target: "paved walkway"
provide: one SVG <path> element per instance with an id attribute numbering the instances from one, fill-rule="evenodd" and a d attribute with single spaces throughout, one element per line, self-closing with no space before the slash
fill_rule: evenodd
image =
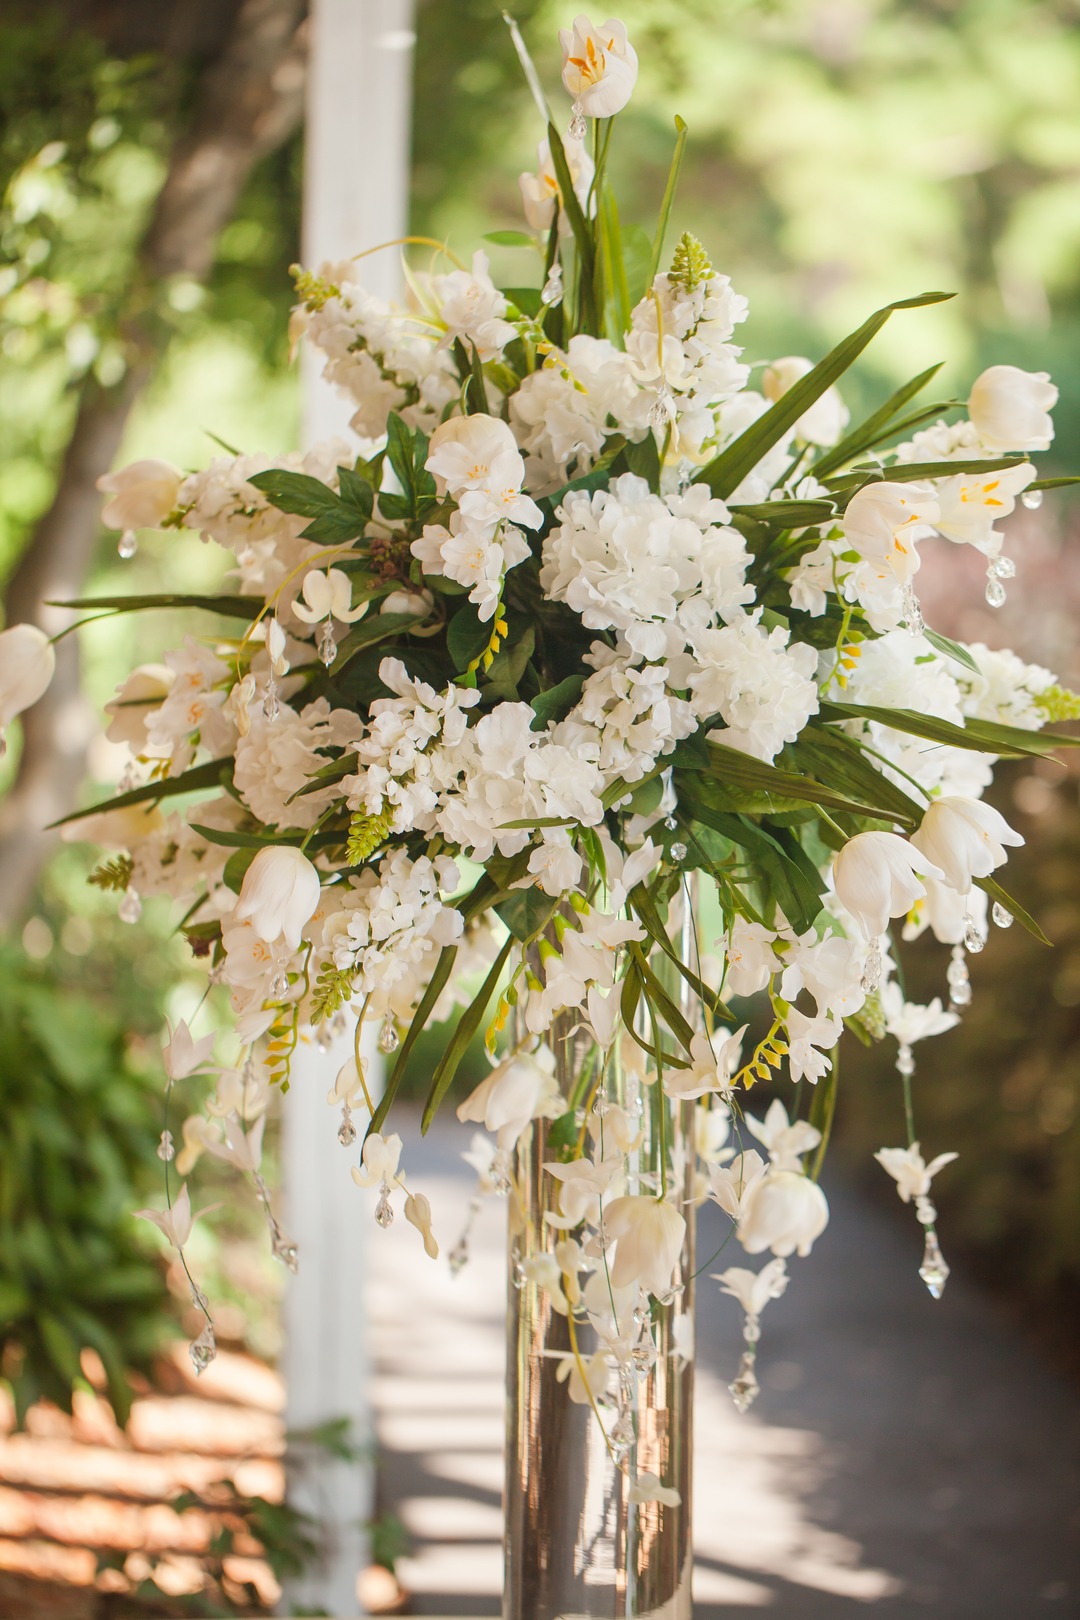
<path id="1" fill-rule="evenodd" d="M 1041 1364 L 987 1301 L 954 1272 L 943 1301 L 932 1302 L 916 1275 L 920 1234 L 827 1179 L 833 1221 L 809 1261 L 793 1263 L 789 1293 L 767 1309 L 759 1363 L 763 1394 L 747 1417 L 738 1416 L 725 1390 L 739 1353 L 739 1308 L 704 1277 L 699 1292 L 695 1620 L 767 1615 L 776 1620 L 924 1620 L 1029 1620 L 1080 1615 L 1080 1395 Z M 418 1613 L 492 1615 L 498 1613 L 503 1361 L 503 1207 L 488 1200 L 474 1230 L 473 1261 L 457 1278 L 424 1259 L 416 1233 L 400 1220 L 371 1250 L 375 1271 L 371 1300 L 377 1369 L 374 1397 L 383 1452 L 379 1505 L 400 1515 L 413 1537 L 413 1556 L 400 1565 Z M 471 1134 L 449 1123 L 425 1142 L 407 1138 L 405 1160 L 413 1185 L 430 1194 L 444 1254 L 457 1238 L 471 1189 L 471 1173 L 457 1156 Z M 710 1207 L 700 1223 L 703 1258 L 722 1240 L 724 1220 Z"/>

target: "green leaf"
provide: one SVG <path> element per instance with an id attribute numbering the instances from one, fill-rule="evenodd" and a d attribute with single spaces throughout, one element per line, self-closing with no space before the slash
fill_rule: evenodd
<path id="1" fill-rule="evenodd" d="M 1037 940 L 1048 947 L 1052 947 L 1053 942 L 1048 938 L 1039 925 L 1024 908 L 1015 901 L 992 876 L 974 879 L 977 886 L 987 894 L 990 900 L 998 902 Z"/>
<path id="2" fill-rule="evenodd" d="M 515 891 L 505 900 L 496 905 L 494 909 L 513 937 L 523 943 L 527 943 L 538 935 L 551 919 L 558 904 L 557 897 L 551 897 L 538 888 L 529 888 Z"/>
<path id="3" fill-rule="evenodd" d="M 454 943 L 443 947 L 422 998 L 415 1012 L 400 1048 L 392 1071 L 368 1127 L 367 1135 L 381 1130 L 405 1073 L 414 1046 L 426 1025 L 442 992 L 450 978 L 458 953 L 458 944 Z"/>
<path id="4" fill-rule="evenodd" d="M 584 676 L 573 674 L 530 700 L 535 717 L 531 724 L 531 730 L 540 731 L 566 717 L 579 700 L 584 682 Z"/>
<path id="5" fill-rule="evenodd" d="M 669 936 L 651 895 L 643 884 L 639 884 L 628 894 L 630 903 L 650 938 L 670 960 L 697 997 L 706 1005 L 715 1017 L 733 1022 L 733 1015 L 726 1005 L 680 957 Z"/>
<path id="6" fill-rule="evenodd" d="M 304 835 L 303 831 L 276 833 L 256 834 L 230 829 L 218 829 L 192 823 L 190 829 L 216 846 L 257 850 L 264 847 L 288 844 L 298 847 L 303 841 Z"/>
<path id="7" fill-rule="evenodd" d="M 959 475 L 980 475 L 1022 465 L 1026 459 L 1022 456 L 1011 455 L 1006 457 L 912 463 L 906 462 L 882 466 L 876 463 L 862 465 L 823 480 L 829 488 L 838 491 L 857 488 L 869 483 L 885 481 L 902 483 L 944 478 Z"/>
<path id="8" fill-rule="evenodd" d="M 547 131 L 550 152 L 565 210 L 576 244 L 580 262 L 581 325 L 587 329 L 595 328 L 597 317 L 593 289 L 596 256 L 592 232 L 574 188 L 561 137 L 553 122 L 549 122 Z"/>
<path id="9" fill-rule="evenodd" d="M 807 777 L 783 770 L 738 750 L 728 748 L 714 741 L 708 743 L 709 757 L 721 782 L 732 782 L 737 786 L 765 791 L 776 798 L 814 805 L 827 809 L 858 815 L 884 814 L 891 819 L 911 819 L 907 814 L 897 817 L 895 811 L 886 809 L 877 797 L 869 803 L 852 799 Z"/>
<path id="10" fill-rule="evenodd" d="M 927 628 L 923 630 L 924 638 L 938 651 L 945 656 L 953 659 L 978 675 L 981 673 L 975 660 L 967 649 L 944 635 Z"/>
<path id="11" fill-rule="evenodd" d="M 491 633 L 491 624 L 480 620 L 475 606 L 467 602 L 450 620 L 447 630 L 447 649 L 456 671 L 465 672 L 473 661 L 481 656 L 489 644 Z"/>
<path id="12" fill-rule="evenodd" d="M 97 609 L 119 613 L 159 609 L 203 610 L 231 617 L 253 620 L 263 611 L 265 604 L 262 598 L 225 595 L 152 594 L 147 595 L 90 597 L 48 603 L 47 605 L 83 610 Z"/>
<path id="13" fill-rule="evenodd" d="M 864 719 L 936 742 L 1006 757 L 1045 757 L 1053 754 L 1059 746 L 1080 747 L 1080 738 L 1049 731 L 1033 732 L 1010 726 L 968 718 L 962 727 L 941 719 L 908 710 L 825 701 L 820 704 L 820 717 L 825 721 Z"/>
<path id="14" fill-rule="evenodd" d="M 341 503 L 339 497 L 320 480 L 310 475 L 281 469 L 271 469 L 264 472 L 252 475 L 248 481 L 265 495 L 269 503 L 282 512 L 314 519 L 337 511 Z"/>
<path id="15" fill-rule="evenodd" d="M 835 1111 L 838 1091 L 839 1052 L 834 1048 L 831 1069 L 819 1080 L 814 1088 L 809 1114 L 809 1123 L 821 1133 L 821 1141 L 808 1168 L 809 1177 L 815 1182 L 819 1179 L 828 1148 Z"/>
<path id="16" fill-rule="evenodd" d="M 1080 475 L 1068 475 L 1037 480 L 1028 485 L 1028 490 L 1041 491 L 1080 484 Z"/>
<path id="17" fill-rule="evenodd" d="M 508 229 L 489 232 L 483 235 L 482 240 L 499 246 L 512 247 L 524 247 L 533 248 L 537 245 L 535 237 L 519 230 Z"/>
<path id="18" fill-rule="evenodd" d="M 415 518 L 421 498 L 436 496 L 435 480 L 425 467 L 428 450 L 428 439 L 421 431 L 410 429 L 397 413 L 390 412 L 387 419 L 387 458 L 400 484 L 407 511 L 404 515 Z M 387 516 L 386 498 L 380 496 L 380 510 Z"/>
<path id="19" fill-rule="evenodd" d="M 829 501 L 776 500 L 762 503 L 734 505 L 730 512 L 779 529 L 816 527 L 837 519 L 838 515 L 836 505 Z"/>
<path id="20" fill-rule="evenodd" d="M 511 287 L 502 289 L 504 297 L 524 315 L 533 319 L 538 318 L 544 306 L 541 301 L 541 289 L 534 287 Z"/>
<path id="21" fill-rule="evenodd" d="M 922 307 L 944 301 L 954 295 L 935 292 L 896 302 L 877 311 L 855 332 L 841 342 L 810 372 L 796 383 L 760 417 L 711 462 L 703 472 L 703 479 L 717 496 L 724 498 L 733 492 L 773 445 L 777 443 L 809 408 L 851 365 L 895 311 Z"/>
<path id="22" fill-rule="evenodd" d="M 189 769 L 177 776 L 154 781 L 78 811 L 51 824 L 49 828 L 70 824 L 101 812 L 143 803 L 150 803 L 190 792 L 205 791 L 223 786 L 225 782 L 231 780 L 232 758 L 220 758 Z"/>
<path id="23" fill-rule="evenodd" d="M 659 269 L 664 243 L 677 186 L 687 138 L 688 127 L 680 115 L 675 115 L 676 144 L 663 196 L 646 279 L 645 290 L 650 286 Z"/>
<path id="24" fill-rule="evenodd" d="M 227 861 L 223 870 L 223 880 L 226 886 L 231 892 L 239 894 L 245 876 L 257 853 L 255 848 L 243 848 L 236 851 Z"/>
<path id="25" fill-rule="evenodd" d="M 813 464 L 813 476 L 821 481 L 830 473 L 871 447 L 908 402 L 924 388 L 942 368 L 943 362 L 928 368 L 893 393 L 878 410 L 850 432 Z"/>
<path id="26" fill-rule="evenodd" d="M 639 224 L 622 225 L 622 251 L 628 298 L 631 310 L 640 302 L 650 284 L 650 274 L 652 255 L 652 245 L 648 234 Z"/>
<path id="27" fill-rule="evenodd" d="M 623 452 L 623 458 L 629 470 L 646 481 L 654 494 L 659 492 L 661 471 L 659 449 L 654 435 L 650 432 L 645 438 L 637 442 L 627 443 Z"/>
<path id="28" fill-rule="evenodd" d="M 459 1018 L 453 1037 L 436 1067 L 422 1116 L 421 1132 L 426 1133 L 486 1012 L 514 943 L 514 938 L 511 934 L 505 941 L 478 994 Z"/>

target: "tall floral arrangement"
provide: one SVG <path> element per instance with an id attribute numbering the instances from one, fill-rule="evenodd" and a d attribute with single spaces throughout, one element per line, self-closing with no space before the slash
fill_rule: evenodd
<path id="1" fill-rule="evenodd" d="M 1000 523 L 1047 488 L 1029 457 L 1050 446 L 1055 389 L 1046 376 L 999 364 L 977 377 L 965 402 L 925 399 L 937 367 L 921 373 L 854 425 L 836 384 L 887 321 L 947 296 L 932 292 L 882 308 L 820 361 L 790 356 L 750 364 L 738 340 L 748 306 L 691 233 L 669 228 L 686 128 L 681 121 L 660 217 L 651 233 L 623 222 L 606 172 L 617 116 L 634 91 L 638 62 L 623 25 L 580 18 L 560 36 L 571 117 L 552 118 L 526 59 L 547 132 L 520 187 L 526 228 L 491 237 L 522 252 L 521 286 L 496 286 L 483 250 L 464 263 L 441 243 L 404 262 L 408 301 L 388 304 L 364 287 L 365 257 L 297 271 L 293 337 L 324 356 L 324 376 L 350 402 L 354 437 L 284 459 L 230 452 L 196 473 L 142 461 L 102 481 L 123 555 L 144 525 L 197 536 L 230 554 L 232 592 L 182 600 L 211 627 L 128 677 L 109 706 L 109 737 L 131 751 L 120 794 L 68 828 L 111 851 L 95 877 L 133 922 L 145 897 L 167 895 L 234 1018 L 225 1048 L 179 1024 L 165 1046 L 169 1091 L 210 1075 L 203 1106 L 176 1108 L 161 1139 L 168 1207 L 149 1214 L 182 1255 L 193 1217 L 186 1179 L 206 1152 L 233 1163 L 266 1206 L 275 1253 L 296 1264 L 259 1168 L 266 1111 L 300 1041 L 353 1029 L 356 1049 L 331 1086 L 329 1118 L 384 1228 L 400 1210 L 436 1256 L 438 1213 L 407 1180 L 394 1100 L 420 1031 L 452 1016 L 423 1111 L 425 1130 L 444 1100 L 484 1129 L 472 1151 L 483 1192 L 513 1194 L 513 1147 L 542 1120 L 561 1204 L 533 1278 L 577 1324 L 569 1397 L 593 1403 L 640 1358 L 651 1302 L 666 1298 L 686 1223 L 669 1154 L 644 1171 L 635 1109 L 612 1101 L 616 1073 L 661 1127 L 689 1102 L 696 1108 L 694 1199 L 717 1202 L 755 1268 L 728 1267 L 719 1280 L 746 1312 L 746 1355 L 731 1388 L 741 1406 L 752 1398 L 759 1316 L 829 1221 L 819 1173 L 836 1097 L 835 1051 L 844 1032 L 896 1042 L 906 1131 L 876 1156 L 927 1231 L 922 1277 L 936 1296 L 949 1273 L 937 1240 L 931 1182 L 954 1155 L 919 1144 L 911 1094 L 915 1042 L 953 1026 L 971 995 L 967 958 L 985 945 L 989 920 L 1039 929 L 994 876 L 1020 838 L 983 797 L 997 759 L 1042 754 L 1066 740 L 1043 728 L 1079 710 L 1051 673 L 1002 650 L 957 644 L 923 624 L 918 573 L 950 545 L 971 545 L 986 559 L 987 601 L 1000 604 L 1013 573 Z M 904 999 L 896 945 L 928 928 L 953 948 L 944 997 L 919 1007 Z M 548 1032 L 570 1019 L 585 1052 L 572 1096 L 556 1085 Z M 493 1067 L 469 1097 L 453 1094 L 462 1055 L 483 1029 Z M 767 1030 L 750 1049 L 727 1003 L 753 995 L 768 1001 Z M 36 693 L 26 646 L 0 640 L 20 707 Z M 361 1036 L 370 1026 L 389 1062 L 381 1094 L 371 1084 Z M 206 1322 L 191 1349 L 197 1369 L 215 1352 L 211 1305 L 191 1283 Z M 112 613 L 177 603 L 146 595 L 79 604 Z M 750 1093 L 765 1078 L 792 1090 L 757 1118 Z M 642 1335 L 617 1332 L 619 1311 L 632 1310 Z"/>

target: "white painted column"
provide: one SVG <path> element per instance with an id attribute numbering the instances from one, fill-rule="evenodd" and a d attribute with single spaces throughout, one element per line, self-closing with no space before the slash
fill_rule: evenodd
<path id="1" fill-rule="evenodd" d="M 284 1173 L 287 1229 L 299 1246 L 299 1272 L 288 1284 L 285 1306 L 286 1419 L 290 1430 L 302 1430 L 345 1416 L 360 1442 L 372 1440 L 364 1292 L 370 1207 L 352 1183 L 348 1170 L 356 1155 L 336 1141 L 337 1117 L 325 1100 L 335 1074 L 351 1050 L 351 1037 L 323 1055 L 310 1044 L 297 1053 L 284 1116 Z M 413 0 L 312 0 L 304 188 L 303 263 L 313 267 L 323 259 L 342 259 L 405 234 L 407 227 Z M 337 1618 L 358 1615 L 357 1577 L 367 1560 L 366 1522 L 373 1511 L 373 1478 L 370 1464 L 344 1463 L 321 1456 L 289 1470 L 290 1501 L 317 1518 L 325 1546 L 324 1559 L 300 1579 L 287 1583 L 280 1612 L 319 1606 Z M 320 360 L 308 354 L 303 365 L 303 434 L 306 445 L 345 433 L 351 408 L 319 378 Z M 397 294 L 400 273 L 397 249 L 365 261 L 364 282 L 383 297 Z"/>

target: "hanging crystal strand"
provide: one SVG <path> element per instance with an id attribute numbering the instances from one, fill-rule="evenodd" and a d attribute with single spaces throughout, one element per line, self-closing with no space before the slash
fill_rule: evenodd
<path id="1" fill-rule="evenodd" d="M 552 264 L 540 294 L 541 303 L 547 307 L 555 308 L 562 304 L 564 294 L 563 274 L 561 265 L 557 259 Z"/>
<path id="2" fill-rule="evenodd" d="M 475 1194 L 470 1201 L 465 1223 L 458 1239 L 448 1257 L 449 1268 L 452 1276 L 457 1276 L 469 1261 L 470 1255 L 469 1245 L 472 1229 L 481 1206 L 481 1197 Z"/>
<path id="3" fill-rule="evenodd" d="M 139 785 L 139 774 L 134 760 L 129 760 L 125 766 L 124 770 L 117 784 L 117 793 L 123 793 L 131 791 Z"/>
<path id="4" fill-rule="evenodd" d="M 727 1386 L 737 1410 L 742 1414 L 746 1412 L 759 1394 L 760 1387 L 756 1374 L 756 1354 L 761 1332 L 759 1318 L 756 1314 L 747 1312 L 744 1319 L 743 1337 L 744 1347 L 734 1379 Z"/>
<path id="5" fill-rule="evenodd" d="M 273 723 L 278 720 L 280 713 L 280 707 L 277 682 L 272 667 L 267 677 L 266 690 L 262 706 L 264 716 L 269 723 Z"/>
<path id="6" fill-rule="evenodd" d="M 917 1194 L 914 1200 L 916 1217 L 924 1229 L 924 1250 L 918 1273 L 933 1298 L 941 1299 L 950 1270 L 942 1253 L 935 1225 L 937 1212 L 930 1198 L 924 1194 Z M 896 1064 L 902 1087 L 908 1148 L 917 1150 L 911 1082 L 915 1069 L 915 1061 L 910 1044 L 900 1043 Z"/>
<path id="7" fill-rule="evenodd" d="M 880 945 L 880 938 L 875 938 L 870 944 L 870 948 L 864 963 L 861 981 L 861 987 L 868 995 L 878 989 L 881 981 L 883 970 L 883 955 Z"/>
<path id="8" fill-rule="evenodd" d="M 342 1106 L 341 1119 L 337 1132 L 337 1138 L 340 1144 L 346 1147 L 350 1146 L 355 1142 L 357 1133 L 352 1120 L 352 1113 L 349 1103 L 345 1102 Z"/>
<path id="9" fill-rule="evenodd" d="M 117 545 L 118 556 L 127 561 L 134 556 L 139 548 L 135 531 L 129 529 L 122 532 Z"/>
<path id="10" fill-rule="evenodd" d="M 953 945 L 949 966 L 946 974 L 950 995 L 950 1005 L 955 1008 L 961 1008 L 970 1005 L 972 997 L 969 973 L 967 968 L 964 945 L 959 943 Z"/>
<path id="11" fill-rule="evenodd" d="M 567 131 L 570 138 L 583 141 L 587 133 L 587 123 L 584 115 L 583 106 L 581 100 L 575 100 L 571 109 L 571 117 Z"/>
<path id="12" fill-rule="evenodd" d="M 171 1132 L 167 1127 L 161 1133 L 155 1155 L 164 1163 L 171 1163 L 175 1156 L 175 1143 Z"/>
<path id="13" fill-rule="evenodd" d="M 206 1297 L 198 1288 L 188 1273 L 188 1279 L 191 1285 L 191 1299 L 194 1306 L 201 1311 L 204 1317 L 204 1326 L 193 1340 L 189 1343 L 188 1351 L 196 1376 L 200 1376 L 215 1358 L 217 1353 L 216 1333 Z"/>
<path id="14" fill-rule="evenodd" d="M 140 920 L 142 913 L 142 903 L 138 892 L 134 887 L 129 885 L 119 905 L 117 914 L 120 921 L 126 924 L 135 924 Z"/>
<path id="15" fill-rule="evenodd" d="M 261 1174 L 256 1171 L 253 1175 L 253 1182 L 258 1198 L 263 1205 L 271 1241 L 271 1249 L 274 1257 L 282 1262 L 291 1272 L 296 1273 L 298 1269 L 298 1248 L 284 1233 L 272 1209 L 270 1192 Z"/>
<path id="16" fill-rule="evenodd" d="M 334 635 L 332 618 L 328 617 L 321 628 L 318 640 L 318 656 L 327 668 L 332 665 L 337 655 L 337 645 Z"/>
<path id="17" fill-rule="evenodd" d="M 269 985 L 269 994 L 272 999 L 279 1000 L 286 996 L 289 990 L 289 978 L 285 967 L 279 967 Z"/>
<path id="18" fill-rule="evenodd" d="M 378 1042 L 379 1050 L 385 1054 L 389 1054 L 395 1051 L 399 1044 L 399 1035 L 391 1015 L 387 1014 L 383 1023 Z"/>
<path id="19" fill-rule="evenodd" d="M 969 913 L 965 913 L 963 920 L 964 934 L 964 947 L 970 954 L 977 954 L 984 949 L 986 942 L 986 937 L 973 916 Z"/>
<path id="20" fill-rule="evenodd" d="M 904 585 L 902 592 L 902 610 L 907 629 L 912 636 L 920 636 L 924 633 L 925 623 L 920 605 L 911 583 Z"/>
<path id="21" fill-rule="evenodd" d="M 651 427 L 659 429 L 666 427 L 673 419 L 675 415 L 675 406 L 673 393 L 666 382 L 660 385 L 648 414 L 648 422 Z"/>
<path id="22" fill-rule="evenodd" d="M 390 1187 L 385 1175 L 380 1184 L 380 1196 L 375 1209 L 374 1218 L 381 1228 L 386 1229 L 391 1225 L 394 1219 L 394 1212 L 390 1199 Z"/>
<path id="23" fill-rule="evenodd" d="M 1015 563 L 1009 558 L 999 556 L 989 562 L 987 569 L 987 581 L 985 593 L 986 602 L 992 607 L 998 608 L 1005 604 L 1007 593 L 1003 581 L 1014 578 L 1016 573 Z"/>

